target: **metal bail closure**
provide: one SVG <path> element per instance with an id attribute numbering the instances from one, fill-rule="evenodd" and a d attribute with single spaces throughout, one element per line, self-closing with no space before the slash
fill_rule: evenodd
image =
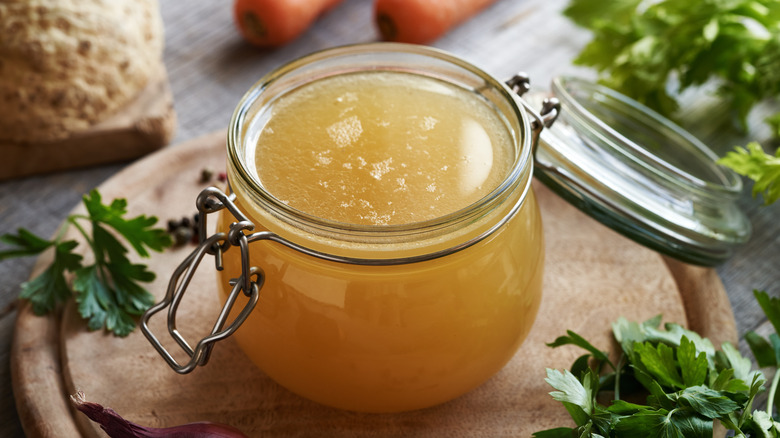
<path id="1" fill-rule="evenodd" d="M 525 100 L 521 99 L 519 101 L 525 110 L 533 119 L 531 123 L 532 137 L 532 154 L 535 159 L 541 133 L 544 128 L 550 128 L 558 117 L 561 111 L 561 104 L 558 99 L 554 97 L 546 98 L 542 101 L 542 107 L 539 113 L 535 112 Z M 510 89 L 520 97 L 531 90 L 530 79 L 529 75 L 523 72 L 519 72 L 506 82 Z"/>
<path id="2" fill-rule="evenodd" d="M 199 213 L 199 245 L 174 271 L 163 300 L 146 311 L 141 319 L 141 330 L 150 342 L 172 369 L 181 374 L 189 373 L 199 365 L 206 365 L 215 342 L 232 335 L 246 319 L 257 304 L 264 277 L 262 270 L 255 267 L 250 267 L 247 236 L 243 231 L 251 231 L 255 227 L 233 203 L 233 196 L 229 196 L 215 187 L 209 187 L 201 192 L 196 200 Z M 200 340 L 193 349 L 176 327 L 176 316 L 177 310 L 197 268 L 206 254 L 214 255 L 216 270 L 223 270 L 221 255 L 232 246 L 237 246 L 241 252 L 242 273 L 239 278 L 231 280 L 232 289 L 209 335 Z M 169 306 L 167 323 L 168 333 L 191 359 L 185 364 L 179 364 L 150 330 L 148 323 L 151 317 Z M 206 236 L 206 219 L 208 214 L 216 212 L 226 207 L 238 221 L 232 223 L 229 231 Z M 230 324 L 225 327 L 226 322 L 238 296 L 242 291 L 249 299 L 245 306 Z"/>

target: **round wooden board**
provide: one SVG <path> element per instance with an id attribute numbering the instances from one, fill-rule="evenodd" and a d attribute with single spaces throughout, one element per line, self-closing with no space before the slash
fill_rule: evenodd
<path id="1" fill-rule="evenodd" d="M 301 398 L 278 386 L 253 366 L 230 338 L 216 345 L 209 364 L 185 376 L 171 370 L 138 330 L 125 339 L 87 330 L 71 304 L 60 316 L 35 317 L 26 304 L 20 308 L 14 335 L 12 362 L 14 393 L 25 431 L 29 437 L 105 436 L 100 429 L 70 408 L 66 397 L 78 389 L 85 392 L 88 399 L 109 406 L 132 421 L 151 426 L 168 426 L 195 421 L 213 421 L 230 424 L 253 436 L 352 436 L 356 437 L 411 436 L 485 437 L 524 436 L 545 428 L 571 424 L 563 407 L 548 395 L 551 389 L 545 382 L 545 368 L 567 368 L 582 351 L 572 347 L 552 349 L 544 345 L 571 328 L 604 349 L 614 349 L 609 324 L 619 316 L 641 321 L 662 313 L 665 320 L 682 323 L 717 342 L 736 340 L 735 324 L 724 288 L 713 270 L 686 265 L 661 256 L 622 237 L 571 207 L 539 183 L 535 185 L 544 217 L 547 252 L 544 295 L 537 322 L 523 346 L 503 370 L 474 391 L 438 407 L 403 414 L 361 414 L 328 408 Z M 131 214 L 154 214 L 163 221 L 195 213 L 194 198 L 204 185 L 198 181 L 202 167 L 224 168 L 224 131 L 159 151 L 130 166 L 100 187 L 104 199 L 127 197 Z M 177 325 L 187 339 L 195 340 L 210 328 L 220 305 L 212 287 L 214 272 L 206 263 L 185 296 Z M 149 286 L 158 298 L 163 295 L 171 272 L 192 248 L 188 247 L 153 255 L 147 262 L 159 277 Z M 158 336 L 166 333 L 162 317 L 156 317 L 151 324 Z M 40 271 L 48 259 L 41 257 L 33 275 Z"/>

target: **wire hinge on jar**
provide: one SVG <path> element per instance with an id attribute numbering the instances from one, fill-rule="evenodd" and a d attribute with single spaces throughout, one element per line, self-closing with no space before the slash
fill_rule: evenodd
<path id="1" fill-rule="evenodd" d="M 197 198 L 199 245 L 174 271 L 163 300 L 146 311 L 141 319 L 141 330 L 157 351 L 176 372 L 185 374 L 208 362 L 214 342 L 227 338 L 243 323 L 257 304 L 264 277 L 262 270 L 249 264 L 249 242 L 245 232 L 251 232 L 255 227 L 234 204 L 235 195 L 227 195 L 216 187 L 209 187 L 201 192 Z M 176 312 L 197 268 L 206 254 L 213 255 L 217 271 L 223 269 L 223 253 L 233 246 L 240 248 L 242 272 L 240 277 L 231 280 L 232 289 L 209 335 L 200 340 L 194 350 L 176 328 Z M 148 324 L 150 318 L 168 306 L 167 328 L 170 335 L 190 358 L 187 363 L 181 364 L 174 358 L 151 331 Z M 227 233 L 219 232 L 207 237 L 207 215 L 217 212 L 225 208 L 238 220 L 232 223 Z M 245 306 L 230 324 L 225 328 L 225 324 L 238 296 L 242 292 L 249 298 Z"/>
<path id="2" fill-rule="evenodd" d="M 526 111 L 533 119 L 531 123 L 532 135 L 532 152 L 535 159 L 540 136 L 543 129 L 551 127 L 561 112 L 561 104 L 559 100 L 553 97 L 544 99 L 540 113 L 535 112 L 522 98 L 520 102 Z M 523 72 L 519 72 L 505 82 L 514 93 L 521 97 L 531 89 L 529 75 Z"/>

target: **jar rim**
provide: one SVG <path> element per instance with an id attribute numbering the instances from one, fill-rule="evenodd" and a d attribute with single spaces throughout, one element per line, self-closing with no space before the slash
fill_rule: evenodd
<path id="1" fill-rule="evenodd" d="M 251 192 L 259 197 L 266 206 L 270 206 L 276 215 L 294 223 L 302 223 L 314 230 L 361 237 L 389 237 L 408 236 L 449 227 L 455 224 L 477 220 L 502 203 L 508 193 L 520 183 L 526 181 L 517 205 L 522 204 L 531 185 L 532 154 L 529 116 L 518 104 L 513 93 L 506 85 L 472 64 L 450 53 L 430 47 L 407 44 L 379 42 L 341 46 L 314 52 L 285 64 L 266 74 L 249 89 L 239 102 L 231 118 L 227 136 L 228 163 L 236 172 L 241 182 L 246 184 Z M 429 220 L 399 224 L 353 224 L 322 218 L 289 206 L 270 194 L 253 175 L 244 155 L 240 153 L 240 145 L 246 136 L 245 127 L 252 115 L 253 106 L 261 95 L 288 75 L 319 62 L 341 57 L 360 56 L 366 55 L 410 55 L 443 63 L 479 78 L 483 82 L 482 86 L 496 92 L 512 110 L 512 117 L 519 122 L 519 132 L 515 132 L 510 125 L 506 128 L 511 132 L 515 150 L 513 163 L 499 185 L 477 201 L 450 213 Z M 409 65 L 399 66 L 389 63 L 385 65 L 364 65 L 351 68 L 343 65 L 326 76 L 362 71 L 376 71 L 386 68 L 390 70 L 411 71 L 412 60 Z M 443 77 L 442 73 L 418 70 L 412 72 L 451 81 L 455 78 Z M 325 76 L 310 76 L 302 83 L 308 83 Z"/>

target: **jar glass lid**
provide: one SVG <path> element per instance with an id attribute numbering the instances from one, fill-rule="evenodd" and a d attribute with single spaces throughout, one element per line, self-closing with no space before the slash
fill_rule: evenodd
<path id="1" fill-rule="evenodd" d="M 636 101 L 603 86 L 576 78 L 556 78 L 552 84 L 551 95 L 560 101 L 562 109 L 559 117 L 551 127 L 542 131 L 535 157 L 536 176 L 553 190 L 577 207 L 608 226 L 642 244 L 686 262 L 709 266 L 719 264 L 731 256 L 735 248 L 750 237 L 750 223 L 736 203 L 742 188 L 741 179 L 730 169 L 717 165 L 717 155 L 699 140 L 672 122 Z M 522 97 L 535 107 L 551 93 L 534 91 Z"/>

